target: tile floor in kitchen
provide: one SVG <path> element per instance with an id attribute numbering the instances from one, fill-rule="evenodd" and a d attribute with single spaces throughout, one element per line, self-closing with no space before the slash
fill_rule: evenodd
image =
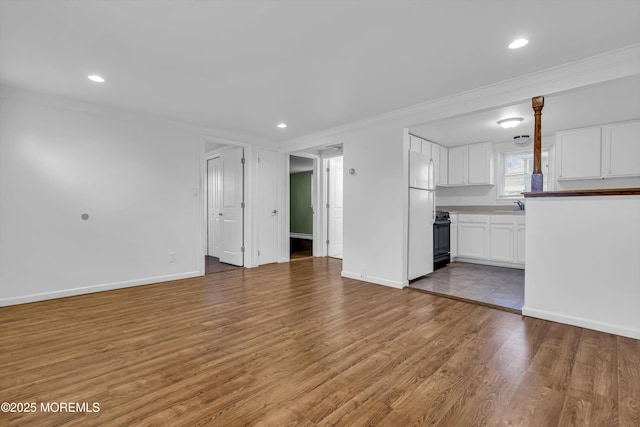
<path id="1" fill-rule="evenodd" d="M 415 280 L 410 283 L 409 287 L 415 289 L 455 298 L 473 301 L 520 313 L 524 303 L 524 270 L 459 262 L 453 262 L 429 275 Z"/>

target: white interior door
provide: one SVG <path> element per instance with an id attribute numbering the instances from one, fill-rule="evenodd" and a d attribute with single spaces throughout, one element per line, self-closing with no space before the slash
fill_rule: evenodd
<path id="1" fill-rule="evenodd" d="M 221 242 L 220 261 L 226 263 L 239 266 L 243 266 L 243 201 L 244 194 L 243 187 L 243 148 L 239 147 L 223 152 L 220 157 L 221 161 L 222 191 L 221 209 L 222 213 L 221 233 L 222 237 Z"/>
<path id="2" fill-rule="evenodd" d="M 221 192 L 222 188 L 221 169 L 221 159 L 218 157 L 207 161 L 207 209 L 208 215 L 207 232 L 207 255 L 219 258 L 221 250 L 222 217 Z"/>
<path id="3" fill-rule="evenodd" d="M 328 256 L 342 258 L 343 252 L 343 156 L 329 158 L 328 187 Z"/>
<path id="4" fill-rule="evenodd" d="M 270 263 L 278 262 L 278 228 L 279 214 L 278 210 L 277 173 L 277 153 L 269 150 L 259 149 L 257 163 L 257 194 L 258 198 L 257 203 L 258 227 L 258 265 Z"/>

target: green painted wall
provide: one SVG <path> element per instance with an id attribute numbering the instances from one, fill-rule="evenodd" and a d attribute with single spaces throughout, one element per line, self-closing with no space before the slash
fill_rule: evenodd
<path id="1" fill-rule="evenodd" d="M 311 189 L 312 171 L 304 172 L 290 174 L 290 232 L 308 234 L 312 234 L 313 230 L 313 213 L 311 205 Z"/>

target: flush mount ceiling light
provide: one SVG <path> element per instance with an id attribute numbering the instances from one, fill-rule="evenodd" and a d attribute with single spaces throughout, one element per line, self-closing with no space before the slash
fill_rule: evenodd
<path id="1" fill-rule="evenodd" d="M 500 120 L 496 123 L 499 125 L 503 128 L 507 129 L 516 127 L 517 126 L 525 119 L 522 118 L 509 118 L 501 120 Z"/>
<path id="2" fill-rule="evenodd" d="M 98 83 L 103 83 L 105 82 L 104 78 L 98 75 L 88 75 L 87 78 L 92 81 Z"/>
<path id="3" fill-rule="evenodd" d="M 287 124 L 283 123 L 280 123 L 276 126 L 279 128 L 283 129 L 287 127 Z"/>
<path id="4" fill-rule="evenodd" d="M 508 47 L 511 49 L 517 49 L 523 47 L 528 44 L 528 41 L 529 40 L 520 38 L 513 41 Z"/>

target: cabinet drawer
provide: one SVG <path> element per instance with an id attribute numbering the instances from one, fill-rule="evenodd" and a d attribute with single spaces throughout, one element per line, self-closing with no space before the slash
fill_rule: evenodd
<path id="1" fill-rule="evenodd" d="M 489 220 L 489 215 L 471 214 L 459 214 L 458 217 L 458 222 L 461 223 L 481 223 L 488 224 Z"/>
<path id="2" fill-rule="evenodd" d="M 492 225 L 493 224 L 514 224 L 514 216 L 510 215 L 491 215 L 490 220 Z"/>

